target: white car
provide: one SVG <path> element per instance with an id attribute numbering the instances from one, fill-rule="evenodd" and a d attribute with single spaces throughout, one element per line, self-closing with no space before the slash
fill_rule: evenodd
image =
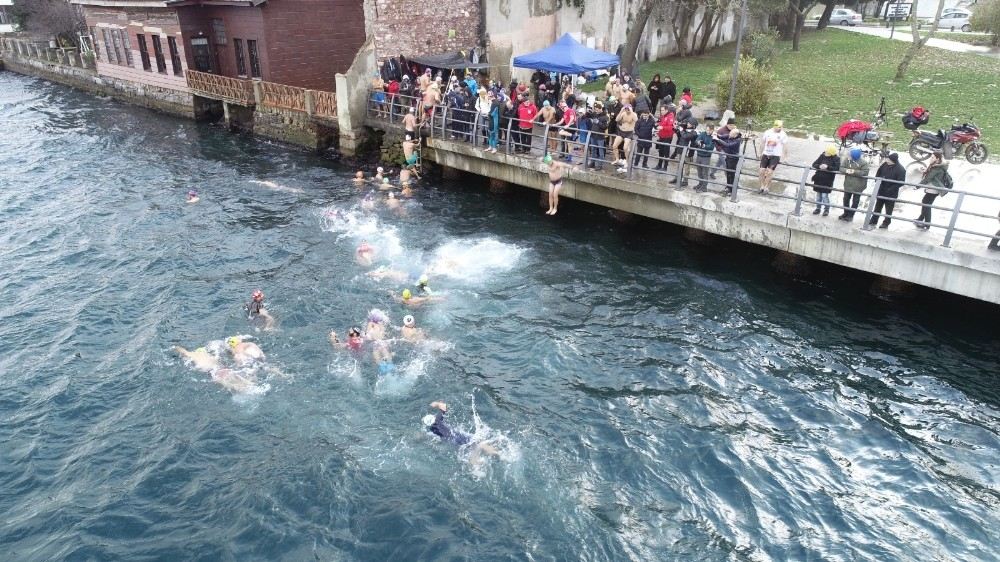
<path id="1" fill-rule="evenodd" d="M 850 9 L 835 9 L 832 13 L 829 21 L 833 24 L 854 26 L 860 23 L 862 23 L 863 19 L 862 15 Z"/>
<path id="2" fill-rule="evenodd" d="M 941 30 L 955 31 L 960 30 L 964 32 L 968 32 L 972 30 L 969 20 L 970 14 L 965 11 L 954 11 L 947 14 L 943 14 L 940 19 L 938 28 Z"/>

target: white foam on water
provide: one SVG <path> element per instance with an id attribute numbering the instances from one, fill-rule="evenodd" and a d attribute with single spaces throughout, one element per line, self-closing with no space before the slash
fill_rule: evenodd
<path id="1" fill-rule="evenodd" d="M 522 452 L 520 445 L 511 439 L 503 432 L 494 429 L 483 422 L 478 413 L 473 395 L 471 408 L 475 430 L 472 433 L 471 443 L 460 448 L 459 455 L 468 465 L 473 476 L 479 480 L 487 475 L 489 466 L 494 459 L 508 466 L 521 462 Z M 483 454 L 479 456 L 478 462 L 473 462 L 477 445 L 487 443 L 495 448 L 498 454 L 496 457 Z"/>
<path id="2" fill-rule="evenodd" d="M 249 180 L 249 183 L 260 185 L 272 190 L 277 191 L 293 193 L 304 193 L 303 189 L 288 186 L 265 180 Z"/>
<path id="3" fill-rule="evenodd" d="M 432 276 L 442 276 L 474 283 L 485 281 L 499 273 L 506 272 L 518 267 L 518 263 L 525 252 L 524 249 L 512 244 L 507 244 L 493 238 L 482 238 L 469 240 L 458 239 L 447 242 L 434 250 L 432 260 L 427 269 Z"/>
<path id="4" fill-rule="evenodd" d="M 375 250 L 374 262 L 391 261 L 405 254 L 399 233 L 395 226 L 385 225 L 375 216 L 363 212 L 356 208 L 345 209 L 338 206 L 331 206 L 322 212 L 322 230 L 337 234 L 337 241 L 346 240 L 351 241 L 355 246 L 365 239 Z"/>

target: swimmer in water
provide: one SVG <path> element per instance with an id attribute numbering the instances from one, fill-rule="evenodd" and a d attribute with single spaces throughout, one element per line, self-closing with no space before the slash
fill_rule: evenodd
<path id="1" fill-rule="evenodd" d="M 275 320 L 264 307 L 264 294 L 259 288 L 252 292 L 251 300 L 244 307 L 248 314 L 248 320 L 254 322 L 259 321 L 263 325 L 262 327 L 265 331 L 272 330 Z"/>
<path id="2" fill-rule="evenodd" d="M 361 203 L 361 208 L 365 211 L 370 211 L 374 210 L 375 206 L 375 201 L 374 197 L 373 192 L 369 192 L 371 193 L 366 194 L 364 198 Z"/>
<path id="3" fill-rule="evenodd" d="M 431 295 L 434 293 L 429 286 L 429 279 L 427 274 L 422 274 L 419 278 L 416 284 L 421 293 L 427 295 Z"/>
<path id="4" fill-rule="evenodd" d="M 386 327 L 389 323 L 389 318 L 384 312 L 378 309 L 372 309 L 369 313 L 365 332 L 365 336 L 370 340 L 383 340 L 385 336 Z"/>
<path id="5" fill-rule="evenodd" d="M 363 240 L 356 250 L 356 262 L 363 267 L 370 267 L 373 263 L 375 252 L 374 248 L 369 245 L 366 240 Z"/>
<path id="6" fill-rule="evenodd" d="M 400 283 L 405 282 L 409 277 L 407 273 L 402 271 L 390 269 L 383 266 L 365 274 L 373 279 L 379 280 L 388 279 Z"/>
<path id="7" fill-rule="evenodd" d="M 360 170 L 359 169 L 356 173 L 354 179 L 353 177 L 353 182 L 356 184 L 362 184 L 367 180 L 364 176 L 364 172 Z"/>
<path id="8" fill-rule="evenodd" d="M 499 454 L 495 447 L 486 441 L 475 443 L 471 434 L 453 428 L 446 422 L 445 417 L 448 409 L 446 403 L 439 401 L 435 401 L 430 404 L 430 407 L 438 410 L 434 415 L 425 415 L 422 421 L 427 431 L 435 435 L 442 441 L 460 447 L 470 444 L 473 448 L 469 460 L 471 464 L 477 465 L 482 462 L 481 455 L 498 456 Z"/>
<path id="9" fill-rule="evenodd" d="M 411 171 L 405 167 L 400 170 L 400 179 L 399 177 L 400 186 L 404 188 L 404 189 L 410 186 L 411 182 Z"/>
<path id="10" fill-rule="evenodd" d="M 390 191 L 387 195 L 386 204 L 387 208 L 392 211 L 399 212 L 401 209 L 401 205 L 399 199 L 396 198 L 394 192 Z"/>
<path id="11" fill-rule="evenodd" d="M 404 289 L 399 295 L 393 294 L 394 299 L 399 303 L 407 306 L 414 307 L 433 302 L 438 302 L 444 300 L 444 297 L 434 296 L 414 296 L 410 290 L 411 289 Z"/>
<path id="12" fill-rule="evenodd" d="M 419 180 L 419 176 L 416 172 L 416 167 L 419 159 L 416 151 L 417 147 L 417 143 L 414 136 L 406 133 L 402 146 L 404 153 L 405 165 Z"/>
<path id="13" fill-rule="evenodd" d="M 265 356 L 262 350 L 255 343 L 249 342 L 244 342 L 241 337 L 233 336 L 226 339 L 228 347 L 238 365 L 246 365 L 265 360 Z"/>
<path id="14" fill-rule="evenodd" d="M 220 366 L 219 360 L 215 356 L 208 352 L 206 348 L 200 347 L 193 351 L 189 351 L 181 346 L 174 346 L 172 349 L 187 361 L 197 370 L 205 372 L 211 372 Z"/>
<path id="15" fill-rule="evenodd" d="M 393 373 L 395 369 L 393 361 L 393 355 L 384 341 L 375 342 L 372 352 L 372 356 L 375 363 L 378 368 L 380 376 L 385 376 Z"/>
<path id="16" fill-rule="evenodd" d="M 412 343 L 417 343 L 424 340 L 425 338 L 423 331 L 415 326 L 415 318 L 411 315 L 406 315 L 403 319 L 403 326 L 401 330 L 401 337 L 406 341 Z"/>
<path id="17" fill-rule="evenodd" d="M 392 185 L 388 177 L 384 177 L 379 188 L 379 189 L 383 191 L 387 191 L 392 189 Z"/>
<path id="18" fill-rule="evenodd" d="M 329 338 L 331 345 L 336 348 L 346 349 L 353 352 L 360 352 L 364 345 L 361 329 L 357 327 L 351 327 L 347 332 L 347 341 L 341 343 L 335 331 L 331 331 Z"/>
<path id="19" fill-rule="evenodd" d="M 196 203 L 200 201 L 200 197 L 198 195 L 197 191 L 191 189 L 187 194 L 186 202 L 190 204 Z"/>
<path id="20" fill-rule="evenodd" d="M 376 174 L 373 179 L 376 185 L 382 185 L 384 178 L 384 168 L 380 166 L 376 170 Z"/>

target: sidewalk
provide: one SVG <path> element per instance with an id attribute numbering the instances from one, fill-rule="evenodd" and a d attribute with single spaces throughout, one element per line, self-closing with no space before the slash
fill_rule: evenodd
<path id="1" fill-rule="evenodd" d="M 928 39 L 927 46 L 933 47 L 955 52 L 969 53 L 996 58 L 1000 58 L 1000 49 L 966 44 L 961 42 L 935 38 Z M 888 39 L 892 30 L 883 27 L 843 26 L 836 29 L 885 38 Z M 896 26 L 892 39 L 899 41 L 912 42 L 912 32 L 909 24 Z M 925 26 L 924 31 L 929 31 L 929 27 Z"/>

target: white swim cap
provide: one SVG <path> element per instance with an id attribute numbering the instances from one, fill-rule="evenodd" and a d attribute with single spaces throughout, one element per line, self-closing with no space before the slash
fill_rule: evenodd
<path id="1" fill-rule="evenodd" d="M 415 321 L 414 317 L 411 315 L 408 315 L 404 316 L 403 321 L 404 326 L 411 327 L 414 325 Z"/>
<path id="2" fill-rule="evenodd" d="M 426 415 L 422 418 L 422 422 L 425 427 L 429 427 L 433 425 L 435 420 L 435 416 L 430 414 L 427 415 Z"/>

